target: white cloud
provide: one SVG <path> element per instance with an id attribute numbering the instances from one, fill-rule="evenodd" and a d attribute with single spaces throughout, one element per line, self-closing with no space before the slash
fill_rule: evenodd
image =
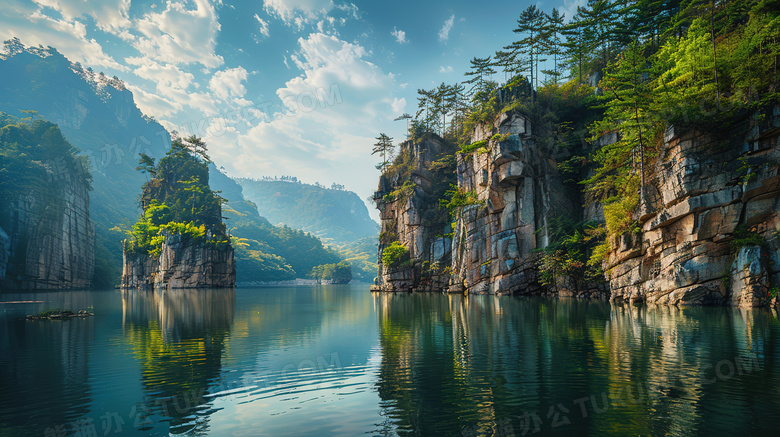
<path id="1" fill-rule="evenodd" d="M 343 11 L 348 13 L 354 20 L 359 20 L 360 18 L 359 8 L 353 3 L 345 3 L 340 5 L 336 5 L 336 8 Z"/>
<path id="2" fill-rule="evenodd" d="M 440 66 L 439 71 L 441 73 L 450 73 L 454 71 L 452 66 Z"/>
<path id="3" fill-rule="evenodd" d="M 303 75 L 289 79 L 276 93 L 283 103 L 267 122 L 261 122 L 239 136 L 235 143 L 229 144 L 230 136 L 218 137 L 208 140 L 216 146 L 211 148 L 214 159 L 226 166 L 231 174 L 254 177 L 259 175 L 292 174 L 297 175 L 307 182 L 342 183 L 365 199 L 374 189 L 364 182 L 376 180 L 377 174 L 370 148 L 383 125 L 394 126 L 392 121 L 405 107 L 407 101 L 391 96 L 396 85 L 392 77 L 367 59 L 368 53 L 361 45 L 344 41 L 332 35 L 314 33 L 298 40 L 300 48 L 292 59 Z"/>
<path id="4" fill-rule="evenodd" d="M 277 17 L 287 25 L 301 30 L 305 24 L 315 22 L 318 18 L 327 14 L 334 7 L 333 0 L 263 0 L 264 9 L 269 15 Z"/>
<path id="5" fill-rule="evenodd" d="M 396 39 L 396 43 L 403 44 L 409 42 L 407 41 L 405 31 L 401 30 L 398 30 L 395 26 L 393 30 L 391 33 Z"/>
<path id="6" fill-rule="evenodd" d="M 392 102 L 391 106 L 393 113 L 401 114 L 405 108 L 407 103 L 406 102 L 405 98 L 394 98 L 393 102 Z"/>
<path id="7" fill-rule="evenodd" d="M 224 101 L 228 101 L 232 98 L 242 98 L 246 95 L 246 90 L 243 84 L 246 80 L 248 75 L 247 71 L 242 67 L 238 67 L 216 72 L 209 81 L 209 88 L 216 96 Z"/>
<path id="8" fill-rule="evenodd" d="M 157 13 L 148 13 L 136 22 L 136 28 L 143 36 L 137 38 L 132 44 L 141 53 L 153 60 L 175 64 L 199 63 L 208 68 L 215 68 L 223 63 L 223 58 L 215 53 L 216 37 L 220 27 L 214 7 L 206 0 L 195 0 L 196 9 L 187 9 L 186 4 L 169 0 L 164 11 Z"/>
<path id="9" fill-rule="evenodd" d="M 454 24 L 455 15 L 453 14 L 445 21 L 443 25 L 438 34 L 439 42 L 446 42 L 449 38 L 449 34 Z"/>
<path id="10" fill-rule="evenodd" d="M 565 19 L 567 22 L 571 20 L 577 12 L 578 7 L 584 7 L 587 0 L 564 0 L 564 5 L 558 10 L 565 15 Z"/>
<path id="11" fill-rule="evenodd" d="M 138 77 L 149 81 L 155 84 L 155 93 L 151 92 L 138 86 L 129 88 L 134 92 L 139 107 L 145 114 L 152 114 L 159 118 L 171 115 L 189 108 L 208 114 L 216 113 L 217 109 L 214 103 L 214 98 L 207 93 L 197 90 L 198 85 L 193 74 L 182 70 L 179 66 L 172 64 L 158 63 L 147 58 L 137 57 L 126 58 L 127 63 L 136 67 L 132 72 Z"/>
<path id="12" fill-rule="evenodd" d="M 123 30 L 130 27 L 131 23 L 128 17 L 128 13 L 130 5 L 130 0 L 103 0 L 87 5 L 85 0 L 33 0 L 36 4 L 54 9 L 59 12 L 64 20 L 68 21 L 72 21 L 83 16 L 91 16 L 95 21 L 96 26 L 102 30 L 116 34 L 124 34 Z"/>
<path id="13" fill-rule="evenodd" d="M 61 53 L 74 62 L 80 62 L 88 66 L 110 68 L 120 71 L 127 71 L 127 69 L 110 56 L 105 53 L 101 45 L 94 38 L 88 38 L 85 25 L 77 21 L 70 21 L 64 18 L 53 18 L 43 13 L 38 6 L 15 0 L 6 0 L 0 11 L 0 39 L 5 40 L 18 36 L 26 46 L 54 46 Z"/>
<path id="14" fill-rule="evenodd" d="M 270 34 L 269 30 L 269 26 L 268 22 L 259 17 L 256 13 L 254 17 L 258 22 L 260 26 L 259 33 L 268 38 Z"/>

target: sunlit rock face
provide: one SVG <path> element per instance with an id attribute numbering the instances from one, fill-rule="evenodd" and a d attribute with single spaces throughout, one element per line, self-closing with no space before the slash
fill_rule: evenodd
<path id="1" fill-rule="evenodd" d="M 780 282 L 779 230 L 780 192 L 780 149 L 777 144 L 780 133 L 780 108 L 776 107 L 767 114 L 758 114 L 727 137 L 670 127 L 658 158 L 648 173 L 649 178 L 643 189 L 638 218 L 642 232 L 622 235 L 612 242 L 613 251 L 607 261 L 612 299 L 671 304 L 726 304 L 748 307 L 776 304 L 776 288 Z"/>
<path id="2" fill-rule="evenodd" d="M 443 140 L 434 134 L 427 134 L 418 140 L 404 142 L 401 146 L 402 164 L 398 172 L 386 174 L 381 177 L 374 199 L 380 212 L 381 227 L 378 251 L 379 269 L 374 289 L 383 291 L 446 290 L 449 283 L 449 275 L 445 270 L 450 264 L 451 240 L 443 235 L 447 232 L 440 219 L 441 213 L 435 191 L 443 191 L 442 182 L 431 168 L 433 162 L 449 151 Z M 394 267 L 381 265 L 382 252 L 393 241 L 400 242 L 409 252 L 409 261 Z M 402 193 L 392 194 L 402 187 L 406 183 L 409 188 Z"/>
<path id="3" fill-rule="evenodd" d="M 416 290 L 431 289 L 474 294 L 550 294 L 609 298 L 620 301 L 678 305 L 731 305 L 745 307 L 776 305 L 780 282 L 780 106 L 756 115 L 728 134 L 700 133 L 691 128 L 669 127 L 656 153 L 647 160 L 639 208 L 632 214 L 639 230 L 610 238 L 611 251 L 604 262 L 607 284 L 581 284 L 568 277 L 559 278 L 552 289 L 541 286 L 538 279 L 539 251 L 550 244 L 547 228 L 551 220 L 567 215 L 575 220 L 604 222 L 603 208 L 597 201 L 581 207 L 563 187 L 554 155 L 535 144 L 528 118 L 516 113 L 502 113 L 494 124 L 477 124 L 470 138 L 475 142 L 484 141 L 484 146 L 467 154 L 456 153 L 457 187 L 474 192 L 480 202 L 462 208 L 456 218 L 451 241 L 445 238 L 435 239 L 436 232 L 447 233 L 427 226 L 424 218 L 436 200 L 430 195 L 435 183 L 426 169 L 441 151 L 434 143 L 414 145 L 414 186 L 404 199 L 388 199 L 386 195 L 403 183 L 382 177 L 376 199 L 381 215 L 383 233 L 396 235 L 419 263 L 448 262 L 449 268 L 421 287 L 421 270 L 409 266 L 393 268 L 381 267 L 375 290 Z M 602 147 L 620 140 L 615 132 L 598 139 L 595 146 Z M 380 244 L 379 263 L 385 244 Z M 437 251 L 438 244 L 451 246 Z"/>
<path id="4" fill-rule="evenodd" d="M 46 190 L 35 190 L 8 205 L 3 205 L 3 214 L 7 214 L 8 229 L 0 230 L 0 291 L 12 289 L 74 289 L 90 287 L 94 270 L 94 260 L 95 236 L 89 208 L 89 188 L 72 169 L 61 174 L 57 184 L 58 190 L 56 195 Z"/>
<path id="5" fill-rule="evenodd" d="M 168 235 L 163 243 L 161 253 L 157 258 L 146 254 L 139 255 L 131 254 L 125 251 L 123 261 L 122 288 L 149 290 L 208 288 L 229 288 L 235 286 L 235 272 L 234 249 L 229 245 L 214 247 L 208 244 L 182 241 L 180 235 Z"/>
<path id="6" fill-rule="evenodd" d="M 574 212 L 572 206 L 565 194 L 557 172 L 556 162 L 536 145 L 531 136 L 531 124 L 525 116 L 515 113 L 502 113 L 493 125 L 478 125 L 473 136 L 474 141 L 487 141 L 485 148 L 476 150 L 469 154 L 458 154 L 457 161 L 458 187 L 475 192 L 481 203 L 464 208 L 457 219 L 453 242 L 451 291 L 466 291 L 472 294 L 500 294 L 539 293 L 543 291 L 537 280 L 537 250 L 548 246 L 547 223 L 550 218 Z M 571 293 L 593 292 L 590 290 L 567 290 Z"/>

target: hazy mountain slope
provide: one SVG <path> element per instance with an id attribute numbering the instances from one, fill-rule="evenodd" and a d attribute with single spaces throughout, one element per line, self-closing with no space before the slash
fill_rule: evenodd
<path id="1" fill-rule="evenodd" d="M 155 157 L 161 157 L 170 144 L 170 137 L 161 125 L 145 117 L 135 105 L 132 94 L 118 79 L 108 78 L 71 64 L 65 57 L 53 48 L 44 50 L 28 49 L 0 61 L 0 111 L 19 116 L 22 110 L 34 110 L 41 117 L 57 124 L 65 137 L 85 155 L 90 158 L 93 178 L 93 190 L 90 194 L 90 210 L 96 233 L 96 261 L 94 286 L 113 286 L 121 273 L 121 234 L 108 230 L 117 224 L 134 222 L 140 212 L 137 200 L 140 193 L 139 188 L 145 179 L 135 168 L 139 151 Z"/>
<path id="2" fill-rule="evenodd" d="M 327 242 L 331 241 L 337 244 L 351 243 L 366 237 L 378 235 L 379 226 L 369 217 L 367 207 L 354 192 L 294 182 L 267 180 L 236 179 L 243 188 L 244 196 L 256 204 L 260 214 L 275 224 L 285 224 L 293 228 L 304 230 L 322 238 Z"/>
<path id="3" fill-rule="evenodd" d="M 135 169 L 140 151 L 160 159 L 170 146 L 170 136 L 160 124 L 142 114 L 135 104 L 132 94 L 119 79 L 106 77 L 71 62 L 54 49 L 17 48 L 12 55 L 0 56 L 0 110 L 13 115 L 26 115 L 20 111 L 36 111 L 37 115 L 58 124 L 64 136 L 85 155 L 90 158 L 93 190 L 90 194 L 90 207 L 96 238 L 94 287 L 112 286 L 118 283 L 121 272 L 123 232 L 111 231 L 114 226 L 134 223 L 140 213 L 139 200 L 140 188 L 147 178 Z M 315 265 L 337 263 L 343 257 L 323 246 L 319 239 L 286 227 L 276 227 L 259 215 L 253 203 L 244 200 L 240 186 L 211 166 L 211 185 L 230 201 L 224 208 L 227 224 L 233 236 L 246 239 L 236 246 L 237 281 L 273 281 L 306 276 Z"/>

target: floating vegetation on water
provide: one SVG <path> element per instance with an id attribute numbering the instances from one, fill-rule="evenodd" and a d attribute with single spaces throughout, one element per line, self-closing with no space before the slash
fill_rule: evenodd
<path id="1" fill-rule="evenodd" d="M 83 318 L 95 315 L 95 314 L 87 310 L 79 310 L 77 313 L 71 310 L 55 309 L 50 309 L 34 315 L 27 315 L 27 320 L 68 320 L 74 317 Z"/>

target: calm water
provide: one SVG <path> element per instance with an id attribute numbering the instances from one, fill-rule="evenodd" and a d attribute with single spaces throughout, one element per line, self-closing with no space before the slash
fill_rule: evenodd
<path id="1" fill-rule="evenodd" d="M 7 294 L 0 297 L 0 435 L 16 436 L 167 435 L 395 435 L 772 435 L 780 426 L 780 325 L 777 313 L 719 308 L 640 308 L 593 301 L 477 296 L 370 294 L 366 285 L 186 291 L 160 293 L 105 291 Z M 80 309 L 93 307 L 95 317 L 66 321 L 26 321 L 23 316 L 50 308 Z"/>

